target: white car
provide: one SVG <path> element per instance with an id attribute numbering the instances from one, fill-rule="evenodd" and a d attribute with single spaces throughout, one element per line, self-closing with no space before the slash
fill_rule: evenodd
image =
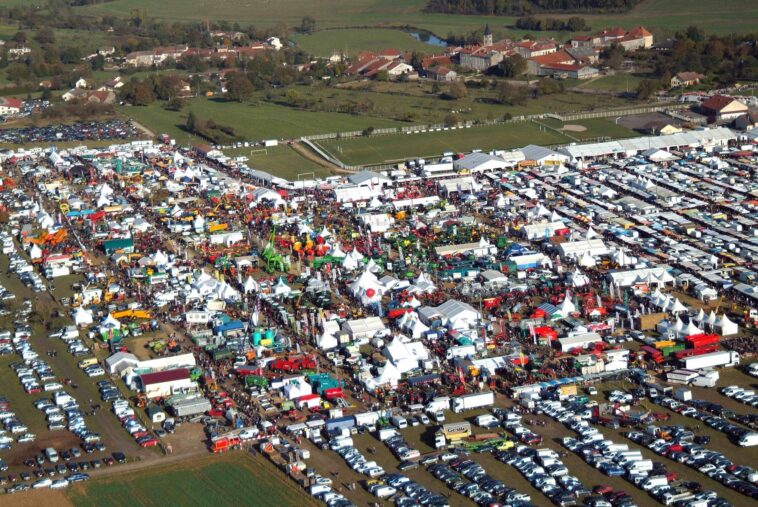
<path id="1" fill-rule="evenodd" d="M 100 367 L 96 367 L 98 368 L 93 368 L 85 370 L 85 374 L 86 373 L 88 377 L 95 377 L 105 375 L 105 370 Z"/>
<path id="2" fill-rule="evenodd" d="M 396 489 L 390 486 L 383 484 L 373 484 L 367 489 L 370 493 L 379 498 L 386 498 L 391 496 L 398 492 Z"/>
<path id="3" fill-rule="evenodd" d="M 49 488 L 52 486 L 52 482 L 54 482 L 49 478 L 44 478 L 39 480 L 32 484 L 32 488 L 34 489 L 38 489 Z"/>
<path id="4" fill-rule="evenodd" d="M 43 388 L 45 392 L 56 391 L 63 389 L 63 385 L 59 383 L 48 383 L 43 386 Z"/>
<path id="5" fill-rule="evenodd" d="M 60 489 L 65 488 L 69 486 L 69 482 L 67 480 L 63 479 L 58 479 L 54 481 L 53 481 L 51 485 L 50 486 L 51 489 Z"/>

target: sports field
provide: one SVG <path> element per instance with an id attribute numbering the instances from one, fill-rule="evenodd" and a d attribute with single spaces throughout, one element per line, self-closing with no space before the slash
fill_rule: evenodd
<path id="1" fill-rule="evenodd" d="M 319 177 L 329 176 L 330 170 L 302 156 L 289 145 L 281 145 L 276 147 L 263 148 L 244 148 L 223 150 L 225 155 L 232 156 L 244 156 L 248 158 L 246 163 L 250 168 L 266 171 L 276 176 L 291 180 L 307 178 L 312 176 Z"/>
<path id="2" fill-rule="evenodd" d="M 365 137 L 349 139 L 322 141 L 318 143 L 339 159 L 348 164 L 374 164 L 389 163 L 414 157 L 426 158 L 438 156 L 447 151 L 462 152 L 477 149 L 485 150 L 514 148 L 532 144 L 546 145 L 572 142 L 566 137 L 553 131 L 543 129 L 531 122 L 520 122 L 510 124 L 445 130 L 436 132 Z"/>
<path id="3" fill-rule="evenodd" d="M 619 73 L 619 74 L 604 76 L 578 84 L 578 88 L 597 90 L 606 90 L 616 92 L 629 92 L 634 93 L 639 83 L 646 78 L 635 74 Z"/>
<path id="4" fill-rule="evenodd" d="M 230 507 L 249 505 L 278 507 L 283 506 L 310 506 L 315 504 L 309 497 L 272 465 L 260 457 L 252 459 L 240 454 L 234 454 L 221 459 L 207 458 L 166 467 L 118 475 L 75 485 L 66 492 L 73 505 L 84 507 L 132 507 L 136 506 L 151 507 L 163 507 L 168 505 Z"/>
<path id="5" fill-rule="evenodd" d="M 215 2 L 208 0 L 116 0 L 78 8 L 83 12 L 100 15 L 117 15 L 129 17 L 133 9 L 145 10 L 149 16 L 171 20 L 202 20 L 206 18 L 265 26 L 283 22 L 291 27 L 298 26 L 303 16 L 309 15 L 316 19 L 318 27 L 411 26 L 426 29 L 441 36 L 451 33 L 461 33 L 481 28 L 487 23 L 499 30 L 513 25 L 514 17 L 501 17 L 429 14 L 422 12 L 426 0 L 230 0 Z M 642 24 L 650 29 L 673 31 L 695 24 L 715 33 L 749 32 L 754 30 L 758 16 L 758 3 L 753 0 L 646 0 L 626 14 L 581 14 L 593 29 L 617 25 L 627 28 Z M 17 4 L 22 0 L 1 0 L 0 5 Z M 556 35 L 542 31 L 539 35 Z"/>
<path id="6" fill-rule="evenodd" d="M 565 134 L 558 129 L 566 127 L 559 122 L 546 122 L 557 130 L 545 128 L 533 122 L 521 122 L 499 125 L 453 129 L 424 133 L 388 135 L 324 141 L 319 141 L 319 144 L 344 163 L 356 165 L 391 163 L 415 157 L 427 158 L 436 157 L 447 151 L 466 152 L 476 149 L 484 150 L 520 148 L 529 144 L 546 145 L 558 145 L 605 136 L 617 138 L 637 136 L 635 132 L 603 119 L 595 119 L 570 122 L 572 126 L 581 128 L 579 132 L 567 129 Z"/>

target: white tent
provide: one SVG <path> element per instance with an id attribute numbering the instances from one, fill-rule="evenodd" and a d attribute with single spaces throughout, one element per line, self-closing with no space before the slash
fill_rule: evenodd
<path id="1" fill-rule="evenodd" d="M 589 251 L 585 251 L 581 258 L 580 258 L 578 263 L 580 267 L 590 268 L 595 266 L 596 262 L 594 258 Z"/>
<path id="2" fill-rule="evenodd" d="M 634 259 L 628 255 L 626 253 L 624 249 L 620 249 L 613 255 L 613 259 L 616 264 L 620 267 L 626 266 L 634 263 Z"/>
<path id="3" fill-rule="evenodd" d="M 75 325 L 81 327 L 91 325 L 93 322 L 93 316 L 91 312 L 87 310 L 81 306 L 76 309 L 74 313 L 73 318 Z"/>
<path id="4" fill-rule="evenodd" d="M 257 292 L 259 289 L 259 284 L 251 277 L 253 276 L 248 276 L 247 280 L 245 281 L 244 288 L 244 292 L 247 294 L 254 292 Z"/>
<path id="5" fill-rule="evenodd" d="M 698 313 L 693 319 L 695 322 L 702 323 L 706 320 L 706 316 L 704 311 L 701 307 Z"/>
<path id="6" fill-rule="evenodd" d="M 121 328 L 121 324 L 119 320 L 114 317 L 110 314 L 109 314 L 101 321 L 100 325 L 101 329 L 105 329 L 106 331 L 110 329 L 117 329 L 117 330 Z"/>
<path id="7" fill-rule="evenodd" d="M 712 327 L 716 325 L 717 321 L 717 317 L 714 311 L 712 309 L 705 323 Z"/>
<path id="8" fill-rule="evenodd" d="M 273 288 L 274 295 L 286 295 L 292 292 L 292 288 L 288 286 L 284 280 L 284 277 L 279 277 L 279 278 L 276 284 Z"/>
<path id="9" fill-rule="evenodd" d="M 583 273 L 577 269 L 570 273 L 568 277 L 572 287 L 581 287 L 590 284 L 590 279 Z"/>
<path id="10" fill-rule="evenodd" d="M 32 246 L 29 254 L 31 259 L 36 259 L 41 258 L 43 253 L 41 249 L 35 244 L 32 244 Z"/>
<path id="11" fill-rule="evenodd" d="M 348 255 L 344 257 L 341 263 L 342 268 L 347 271 L 351 271 L 357 269 L 359 263 L 352 254 L 348 254 Z"/>
<path id="12" fill-rule="evenodd" d="M 598 237 L 598 235 L 594 230 L 592 227 L 588 227 L 588 228 L 585 234 L 585 239 L 592 239 Z"/>
<path id="13" fill-rule="evenodd" d="M 347 255 L 341 248 L 340 244 L 338 243 L 334 245 L 329 253 L 330 256 L 337 258 L 341 258 L 346 256 Z"/>
<path id="14" fill-rule="evenodd" d="M 723 336 L 730 335 L 738 333 L 739 329 L 738 325 L 730 320 L 726 314 L 723 314 L 720 320 L 717 322 L 716 327 L 720 330 L 720 334 Z"/>
<path id="15" fill-rule="evenodd" d="M 384 288 L 375 275 L 367 269 L 350 285 L 350 290 L 354 298 L 359 298 L 364 306 L 380 300 L 383 294 Z"/>
<path id="16" fill-rule="evenodd" d="M 378 376 L 368 381 L 366 386 L 373 390 L 379 386 L 389 385 L 393 387 L 397 386 L 399 380 L 402 376 L 401 372 L 397 368 L 392 362 L 387 362 Z"/>
<path id="17" fill-rule="evenodd" d="M 682 304 L 678 298 L 676 298 L 671 304 L 669 309 L 668 309 L 670 313 L 675 314 L 682 313 L 687 311 L 687 308 Z"/>
<path id="18" fill-rule="evenodd" d="M 565 297 L 558 309 L 558 312 L 561 316 L 566 317 L 575 312 L 576 312 L 576 307 L 570 298 L 570 294 L 567 292 Z"/>
<path id="19" fill-rule="evenodd" d="M 682 335 L 687 336 L 699 334 L 702 334 L 703 331 L 694 324 L 694 322 L 690 321 L 688 325 L 681 332 Z"/>

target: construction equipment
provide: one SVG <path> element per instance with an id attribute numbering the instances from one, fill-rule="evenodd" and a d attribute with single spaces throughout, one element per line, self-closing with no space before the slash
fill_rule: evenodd
<path id="1" fill-rule="evenodd" d="M 147 320 L 151 319 L 151 313 L 147 310 L 141 310 L 130 309 L 113 312 L 112 311 L 111 316 L 116 319 L 129 318 Z"/>
<path id="2" fill-rule="evenodd" d="M 315 369 L 317 365 L 316 361 L 312 358 L 308 356 L 301 356 L 299 357 L 291 357 L 286 359 L 282 358 L 277 359 L 270 364 L 271 369 L 278 372 L 293 372 L 312 369 Z"/>
<path id="3" fill-rule="evenodd" d="M 265 270 L 270 273 L 277 271 L 284 272 L 289 271 L 289 262 L 287 258 L 281 254 L 277 252 L 275 244 L 276 236 L 276 227 L 272 228 L 272 229 L 269 241 L 261 252 L 261 257 L 266 263 Z"/>

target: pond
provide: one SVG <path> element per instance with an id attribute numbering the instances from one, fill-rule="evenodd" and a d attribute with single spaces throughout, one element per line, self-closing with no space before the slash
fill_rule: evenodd
<path id="1" fill-rule="evenodd" d="M 444 40 L 439 38 L 431 32 L 409 32 L 410 35 L 417 40 L 425 43 L 431 45 L 441 47 L 447 47 L 448 43 Z"/>

